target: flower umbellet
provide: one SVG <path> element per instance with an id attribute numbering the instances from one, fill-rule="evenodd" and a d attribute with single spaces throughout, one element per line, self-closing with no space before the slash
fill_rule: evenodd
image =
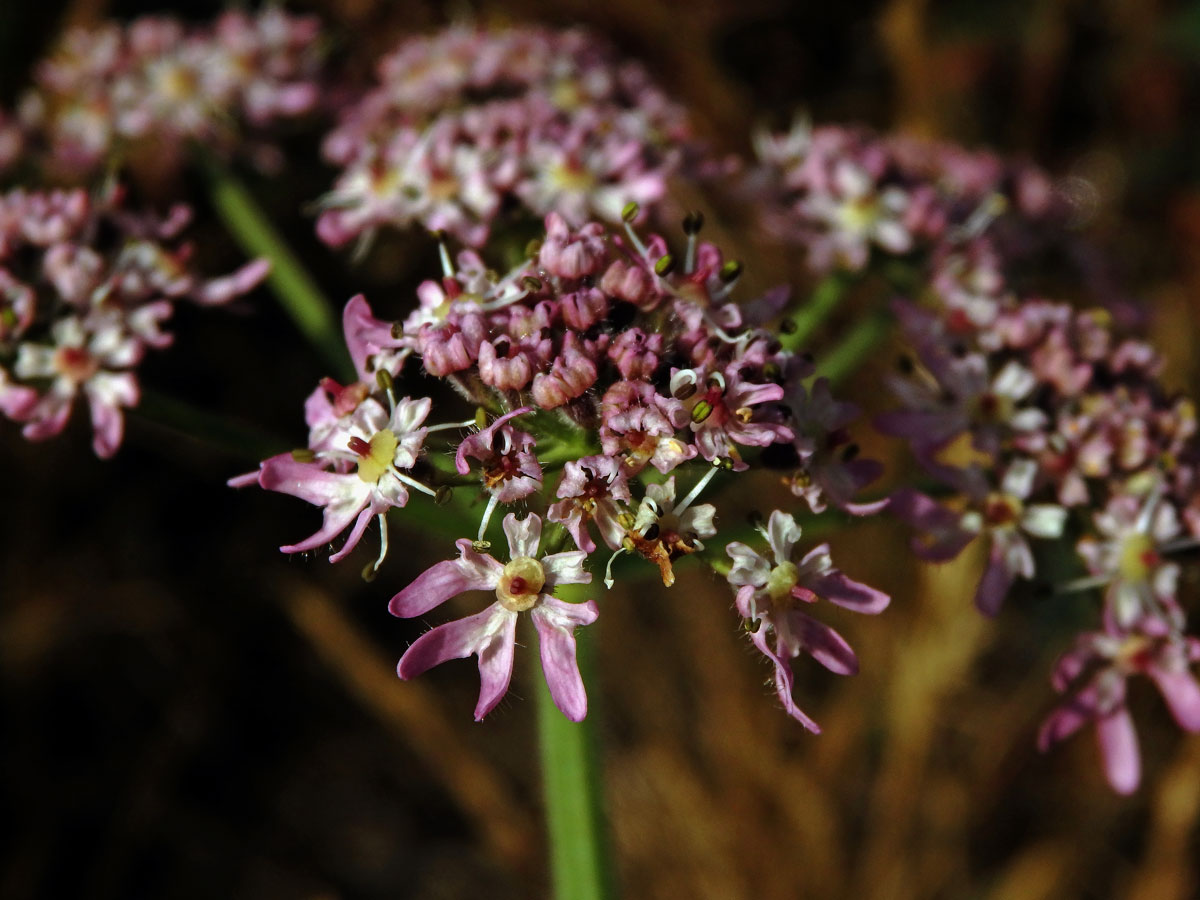
<path id="1" fill-rule="evenodd" d="M 678 565 L 690 557 L 713 559 L 705 544 L 718 534 L 719 501 L 707 502 L 714 486 L 754 468 L 764 447 L 791 447 L 802 425 L 813 435 L 817 419 L 845 441 L 854 408 L 835 404 L 826 383 L 816 389 L 828 412 L 793 411 L 783 401 L 810 369 L 761 326 L 750 325 L 731 295 L 742 268 L 700 237 L 699 216 L 689 216 L 677 264 L 663 237 L 641 235 L 632 225 L 639 212 L 630 206 L 619 230 L 595 221 L 574 226 L 557 212 L 544 218 L 544 239 L 529 248 L 527 259 L 506 272 L 490 270 L 475 249 L 454 254 L 440 244 L 441 276 L 419 285 L 415 305 L 394 324 L 378 319 L 362 296 L 351 299 L 343 317 L 345 337 L 358 373 L 354 384 L 323 380 L 305 405 L 309 445 L 264 461 L 258 471 L 232 480 L 304 498 L 324 511 L 320 530 L 283 551 L 314 551 L 348 530 L 332 561 L 347 557 L 373 519 L 386 539 L 364 574 L 373 574 L 384 560 L 389 513 L 401 518 L 422 493 L 444 501 L 468 497 L 479 524 L 463 523 L 457 558 L 436 564 L 394 597 L 391 608 L 400 617 L 422 616 L 468 589 L 494 591 L 498 601 L 479 615 L 435 627 L 415 642 L 400 662 L 400 676 L 411 678 L 447 659 L 475 655 L 480 660 L 481 692 L 476 718 L 486 716 L 508 689 L 518 613 L 528 610 L 540 635 L 545 672 L 557 705 L 570 719 L 583 716 L 587 701 L 574 658 L 573 629 L 597 618 L 600 601 L 571 605 L 553 597 L 553 585 L 591 583 L 595 573 L 611 588 L 627 567 L 650 564 L 666 588 L 676 584 Z M 437 408 L 429 398 L 396 397 L 405 366 L 446 382 L 470 404 L 461 419 L 432 424 Z M 839 476 L 825 480 L 835 503 L 848 505 L 868 478 Z M 490 554 L 492 518 L 502 518 L 511 553 L 507 563 Z M 816 555 L 807 564 L 831 585 L 826 556 Z M 543 522 L 551 548 L 576 547 L 537 556 Z"/>
<path id="2" fill-rule="evenodd" d="M 173 339 L 163 327 L 179 301 L 212 307 L 248 293 L 269 271 L 265 260 L 253 261 L 229 276 L 205 280 L 190 264 L 191 247 L 179 239 L 190 219 L 190 209 L 180 204 L 166 216 L 127 210 L 123 190 L 115 187 L 91 195 L 83 190 L 28 191 L 20 188 L 0 195 L 0 371 L 0 412 L 24 426 L 23 433 L 30 440 L 44 440 L 62 432 L 78 399 L 86 400 L 93 425 L 93 448 L 100 458 L 114 455 L 124 436 L 124 409 L 138 405 L 141 396 L 135 370 L 149 349 L 164 349 Z"/>

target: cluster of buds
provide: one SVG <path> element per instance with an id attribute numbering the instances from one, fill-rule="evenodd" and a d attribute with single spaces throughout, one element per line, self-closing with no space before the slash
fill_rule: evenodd
<path id="1" fill-rule="evenodd" d="M 1109 779 L 1116 790 L 1128 792 L 1138 784 L 1137 744 L 1124 703 L 1126 677 L 1146 673 L 1156 681 L 1182 728 L 1200 731 L 1200 689 L 1188 667 L 1200 657 L 1200 642 L 1186 634 L 1185 614 L 1178 598 L 1179 552 L 1200 545 L 1200 455 L 1195 406 L 1189 398 L 1167 395 L 1157 378 L 1160 360 L 1147 344 L 1115 335 L 1108 313 L 1040 300 L 1001 303 L 987 321 L 975 326 L 948 308 L 932 311 L 898 303 L 898 316 L 916 353 L 891 380 L 902 407 L 878 418 L 879 428 L 907 439 L 925 470 L 957 499 L 950 506 L 909 488 L 893 495 L 891 510 L 921 530 L 913 551 L 927 559 L 947 561 L 978 537 L 990 542 L 988 564 L 975 597 L 986 614 L 995 615 L 1015 581 L 1037 576 L 1033 539 L 1076 539 L 1083 576 L 1072 580 L 1059 571 L 1040 572 L 1040 581 L 1058 582 L 1058 590 L 1102 589 L 1101 630 L 1084 635 L 1057 668 L 1054 686 L 1068 698 L 1042 729 L 1043 747 L 1095 719 Z"/>
<path id="2" fill-rule="evenodd" d="M 776 509 L 762 530 L 773 560 L 736 541 L 727 546 L 733 565 L 703 551 L 717 532 L 716 506 L 696 501 L 714 477 L 745 477 L 766 448 L 781 448 L 796 467 L 794 498 L 815 510 L 832 506 L 863 515 L 882 504 L 855 504 L 852 497 L 873 472 L 851 453 L 829 454 L 844 443 L 849 405 L 833 401 L 826 381 L 812 382 L 812 360 L 785 350 L 761 324 L 779 309 L 781 295 L 743 306 L 729 299 L 742 267 L 699 237 L 703 217 L 692 213 L 683 221 L 687 244 L 677 255 L 657 236 L 644 239 L 631 226 L 639 211 L 630 205 L 622 233 L 592 221 L 574 229 L 553 213 L 531 258 L 503 276 L 488 270 L 479 255 L 467 249 L 454 262 L 442 247 L 443 278 L 420 285 L 417 307 L 394 325 L 376 319 L 361 296 L 347 304 L 343 326 L 359 379 L 347 387 L 325 379 L 307 401 L 308 447 L 264 461 L 259 470 L 232 481 L 292 494 L 324 508 L 323 528 L 284 552 L 316 549 L 349 528 L 350 535 L 332 559 L 343 558 L 375 518 L 384 534 L 374 573 L 386 549 L 386 512 L 406 505 L 412 488 L 443 502 L 467 497 L 483 506 L 478 527 L 457 541 L 458 558 L 437 563 L 392 599 L 390 610 L 401 617 L 420 616 L 465 590 L 493 591 L 497 601 L 480 614 L 436 627 L 413 644 L 399 664 L 405 679 L 447 659 L 478 655 L 482 684 L 476 718 L 493 709 L 509 684 L 518 614 L 529 610 L 538 630 L 546 680 L 561 711 L 576 721 L 586 713 L 586 697 L 574 658 L 574 629 L 597 618 L 596 602 L 570 603 L 554 596 L 555 585 L 591 583 L 594 568 L 613 586 L 613 561 L 622 556 L 647 561 L 669 588 L 679 559 L 698 554 L 728 577 L 752 640 L 773 663 L 780 698 L 791 716 L 817 730 L 792 699 L 792 661 L 803 653 L 843 675 L 857 670 L 854 654 L 842 638 L 805 611 L 820 598 L 871 614 L 883 610 L 888 597 L 839 573 L 823 545 L 792 561 L 800 530 L 793 515 Z M 411 356 L 425 375 L 445 379 L 477 409 L 475 419 L 426 425 L 432 401 L 396 396 L 400 370 Z M 506 563 L 489 554 L 489 522 L 501 507 L 510 554 Z M 454 465 L 440 464 L 449 454 L 427 452 L 437 430 L 449 433 Z"/>
<path id="3" fill-rule="evenodd" d="M 432 37 L 409 38 L 378 64 L 379 84 L 350 109 L 323 144 L 327 160 L 344 169 L 324 201 L 317 233 L 333 247 L 371 235 L 378 227 L 418 224 L 478 247 L 486 241 L 498 217 L 516 208 L 534 223 L 553 210 L 575 227 L 594 217 L 617 223 L 627 202 L 646 204 L 660 199 L 690 132 L 682 110 L 668 100 L 638 64 L 617 61 L 597 37 L 580 30 L 556 31 L 530 27 L 499 31 L 457 26 Z"/>
<path id="4" fill-rule="evenodd" d="M 87 398 L 95 433 L 94 450 L 102 458 L 114 454 L 124 434 L 122 408 L 137 405 L 140 391 L 133 372 L 148 347 L 163 348 L 172 341 L 163 328 L 175 301 L 188 300 L 206 305 L 221 304 L 252 289 L 266 274 L 267 264 L 258 260 L 219 280 L 203 280 L 189 269 L 190 247 L 178 240 L 190 217 L 190 209 L 180 204 L 165 219 L 124 211 L 118 190 L 96 198 L 79 189 L 47 192 L 12 191 L 0 196 L 0 412 L 24 426 L 24 436 L 32 441 L 51 437 L 63 431 L 77 395 Z"/>
<path id="5" fill-rule="evenodd" d="M 57 49 L 36 69 L 34 85 L 19 102 L 15 123 L 0 118 L 0 168 L 18 156 L 4 151 L 9 144 L 22 146 L 27 160 L 55 178 L 78 184 L 125 162 L 157 171 L 178 163 L 191 141 L 222 153 L 254 146 L 257 161 L 268 166 L 279 157 L 267 144 L 253 145 L 253 139 L 274 123 L 309 113 L 319 104 L 318 58 L 313 49 L 321 27 L 314 17 L 294 17 L 270 5 L 257 14 L 229 10 L 207 28 L 188 28 L 171 17 L 143 17 L 125 27 L 111 22 L 98 28 L 68 31 Z"/>

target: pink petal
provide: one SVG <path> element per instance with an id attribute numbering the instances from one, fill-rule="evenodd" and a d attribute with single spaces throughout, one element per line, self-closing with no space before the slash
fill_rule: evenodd
<path id="1" fill-rule="evenodd" d="M 442 561 L 429 568 L 403 590 L 394 595 L 389 604 L 389 611 L 395 616 L 409 618 L 422 615 L 454 596 L 469 590 L 494 590 L 503 570 L 502 565 L 492 557 L 480 554 L 473 550 L 470 541 L 464 539 L 456 542 L 461 554 L 459 559 Z"/>
<path id="2" fill-rule="evenodd" d="M 820 727 L 797 706 L 792 695 L 794 679 L 789 660 L 783 658 L 770 648 L 767 642 L 767 629 L 765 625 L 751 635 L 754 645 L 774 664 L 774 679 L 778 698 L 788 714 L 811 732 L 816 734 L 821 732 Z"/>
<path id="3" fill-rule="evenodd" d="M 1108 782 L 1117 793 L 1128 794 L 1136 790 L 1140 781 L 1140 757 L 1136 733 L 1128 710 L 1123 707 L 1111 715 L 1100 719 L 1097 724 L 1097 736 Z"/>
<path id="4" fill-rule="evenodd" d="M 806 650 L 823 666 L 836 674 L 853 675 L 858 673 L 858 663 L 855 653 L 846 641 L 833 629 L 800 612 L 792 611 L 789 615 L 789 623 L 803 643 Z"/>
<path id="5" fill-rule="evenodd" d="M 834 572 L 808 582 L 816 593 L 835 604 L 865 614 L 877 614 L 886 609 L 890 602 L 890 596 L 865 584 L 854 581 L 840 572 Z"/>
<path id="6" fill-rule="evenodd" d="M 1007 565 L 1003 549 L 998 541 L 993 541 L 988 564 L 977 589 L 975 603 L 978 609 L 985 615 L 992 617 L 997 615 L 1013 582 L 1013 576 Z"/>
<path id="7" fill-rule="evenodd" d="M 1186 669 L 1177 671 L 1155 666 L 1148 671 L 1157 685 L 1173 716 L 1180 727 L 1189 732 L 1200 731 L 1200 686 L 1193 675 Z"/>
<path id="8" fill-rule="evenodd" d="M 567 603 L 546 595 L 531 614 L 539 636 L 541 661 L 548 688 L 557 707 L 571 721 L 580 722 L 587 714 L 587 700 L 585 688 L 578 668 L 574 628 L 594 622 L 599 612 L 593 600 L 578 604 Z"/>

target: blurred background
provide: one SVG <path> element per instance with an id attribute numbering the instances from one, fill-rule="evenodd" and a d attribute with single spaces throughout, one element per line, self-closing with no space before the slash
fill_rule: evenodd
<path id="1" fill-rule="evenodd" d="M 471 661 L 445 666 L 410 684 L 395 679 L 395 660 L 426 625 L 389 616 L 387 598 L 450 547 L 405 534 L 374 585 L 357 577 L 367 546 L 341 567 L 275 550 L 315 529 L 318 512 L 293 498 L 223 487 L 256 460 L 133 414 L 126 443 L 111 463 L 95 460 L 82 416 L 62 438 L 34 446 L 0 422 L 0 536 L 0 800 L 11 826 L 0 848 L 0 898 L 529 898 L 547 891 L 532 689 L 520 659 L 510 698 L 481 726 L 470 720 L 478 679 Z M 980 559 L 934 568 L 911 560 L 900 525 L 873 520 L 831 536 L 840 567 L 896 597 L 882 617 L 831 617 L 857 651 L 864 671 L 850 680 L 802 667 L 796 694 L 825 731 L 810 736 L 778 710 L 764 662 L 739 632 L 728 587 L 697 566 L 680 565 L 676 589 L 630 580 L 602 599 L 592 708 L 599 713 L 618 875 L 627 898 L 1183 898 L 1200 896 L 1200 736 L 1181 737 L 1156 694 L 1140 684 L 1131 699 L 1143 744 L 1144 786 L 1127 800 L 1109 793 L 1090 732 L 1041 757 L 1033 746 L 1037 724 L 1054 703 L 1048 670 L 1071 638 L 1060 598 L 1014 597 L 996 621 L 983 621 L 971 604 Z M 989 4 L 950 0 L 843 3 L 530 0 L 452 6 L 377 0 L 318 0 L 289 7 L 319 13 L 331 26 L 334 59 L 361 78 L 397 39 L 459 18 L 590 26 L 649 67 L 720 151 L 747 153 L 752 126 L 785 127 L 799 108 L 819 122 L 856 122 L 995 149 L 1034 160 L 1080 196 L 1090 234 L 1146 312 L 1149 334 L 1168 358 L 1167 387 L 1200 393 L 1200 2 L 1040 0 Z M 267 434 L 302 441 L 302 401 L 325 369 L 262 291 L 255 302 L 218 312 L 179 309 L 175 347 L 146 361 L 142 383 Z M 294 199 L 318 197 L 331 183 L 311 137 L 295 137 L 286 182 L 255 184 L 336 304 L 363 289 L 382 314 L 398 314 L 437 261 L 433 246 L 401 242 L 359 268 L 318 244 Z M 9 104 L 62 26 L 164 10 L 138 1 L 0 5 L 0 100 Z M 240 259 L 197 194 L 199 248 L 218 272 Z M 852 398 L 871 397 L 890 348 L 845 389 Z M 726 229 L 733 245 L 766 267 L 786 256 Z M 210 18 L 220 4 L 195 2 L 169 8 L 185 18 Z M 868 438 L 866 453 L 901 460 L 900 448 Z M 1194 580 L 1181 593 L 1194 612 L 1200 590 Z"/>

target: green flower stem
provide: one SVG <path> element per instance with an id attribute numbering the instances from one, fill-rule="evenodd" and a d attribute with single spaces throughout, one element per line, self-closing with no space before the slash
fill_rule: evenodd
<path id="1" fill-rule="evenodd" d="M 197 155 L 208 180 L 210 195 L 214 208 L 234 238 L 249 255 L 266 258 L 271 264 L 268 283 L 283 308 L 303 335 L 343 381 L 352 381 L 356 378 L 344 343 L 340 324 L 312 278 L 273 226 L 250 192 L 225 165 L 210 154 L 200 151 Z"/>
<path id="2" fill-rule="evenodd" d="M 218 448 L 232 456 L 239 457 L 255 463 L 288 449 L 285 442 L 252 427 L 230 421 L 227 417 L 196 408 L 176 398 L 143 388 L 139 405 L 129 411 L 135 416 L 196 441 Z"/>
<path id="3" fill-rule="evenodd" d="M 833 273 L 819 283 L 804 305 L 788 317 L 794 328 L 788 332 L 780 334 L 780 341 L 786 351 L 795 352 L 805 349 L 809 340 L 819 327 L 825 322 L 838 306 L 853 280 L 851 276 L 844 273 Z"/>
<path id="4" fill-rule="evenodd" d="M 591 691 L 592 711 L 582 723 L 574 723 L 565 718 L 555 705 L 547 688 L 537 654 L 531 654 L 536 670 L 539 733 L 553 896 L 556 900 L 602 900 L 613 896 L 613 881 L 602 799 L 602 782 L 596 734 L 595 679 L 591 677 L 591 641 L 594 625 L 576 632 L 580 668 Z M 559 598 L 572 602 L 584 600 L 590 587 L 581 585 L 568 585 L 557 588 Z"/>
<path id="5" fill-rule="evenodd" d="M 880 310 L 871 313 L 860 320 L 846 335 L 818 364 L 815 373 L 817 377 L 827 377 L 833 386 L 837 386 L 856 371 L 871 355 L 887 337 L 891 330 L 892 316 L 886 311 Z"/>

